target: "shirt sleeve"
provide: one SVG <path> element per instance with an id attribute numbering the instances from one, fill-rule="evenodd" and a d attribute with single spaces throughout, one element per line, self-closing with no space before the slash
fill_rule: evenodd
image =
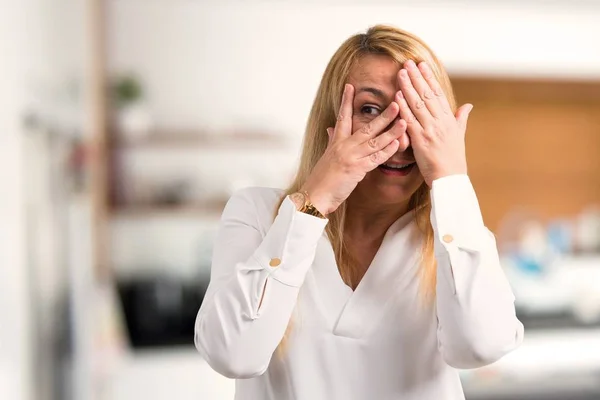
<path id="1" fill-rule="evenodd" d="M 432 205 L 431 220 L 434 232 L 434 246 L 437 263 L 437 290 L 438 344 L 445 361 L 454 368 L 476 368 L 493 363 L 520 345 L 523 339 L 524 327 L 517 318 L 514 303 L 515 298 L 500 263 L 495 237 L 485 226 L 474 189 L 467 175 L 454 175 L 433 181 L 431 193 Z"/>
<path id="2" fill-rule="evenodd" d="M 214 370 L 229 378 L 248 378 L 262 374 L 268 367 L 271 357 L 284 335 L 294 308 L 299 290 L 315 256 L 317 244 L 323 233 L 328 220 L 298 212 L 293 202 L 286 196 L 271 226 L 261 232 L 256 204 L 257 189 L 245 189 L 236 193 L 228 202 L 223 212 L 213 251 L 210 283 L 196 319 L 194 345 Z M 275 209 L 270 211 L 275 216 Z"/>

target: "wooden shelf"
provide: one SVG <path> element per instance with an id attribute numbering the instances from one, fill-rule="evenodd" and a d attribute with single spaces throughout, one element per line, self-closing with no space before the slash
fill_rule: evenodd
<path id="1" fill-rule="evenodd" d="M 237 133 L 210 134 L 199 132 L 192 132 L 161 131 L 150 134 L 138 140 L 115 140 L 112 146 L 116 149 L 165 149 L 169 150 L 186 149 L 192 150 L 205 148 L 240 149 L 283 149 L 290 146 L 290 142 L 287 138 L 275 135 L 259 134 Z"/>

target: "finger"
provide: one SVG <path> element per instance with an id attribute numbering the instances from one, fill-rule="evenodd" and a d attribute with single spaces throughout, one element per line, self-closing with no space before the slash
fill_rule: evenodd
<path id="1" fill-rule="evenodd" d="M 473 104 L 465 104 L 458 109 L 456 115 L 456 119 L 463 133 L 466 131 L 467 123 L 469 115 L 473 108 Z"/>
<path id="2" fill-rule="evenodd" d="M 415 88 L 407 70 L 405 69 L 401 69 L 398 74 L 400 88 L 405 98 L 407 103 L 413 114 L 418 120 L 422 126 L 426 126 L 432 123 L 434 119 L 431 113 Z"/>
<path id="3" fill-rule="evenodd" d="M 406 121 L 407 125 L 407 132 L 411 139 L 418 141 L 421 137 L 423 129 L 419 122 L 412 112 L 408 104 L 401 91 L 396 93 L 396 100 L 399 105 L 401 118 Z"/>
<path id="4" fill-rule="evenodd" d="M 406 122 L 400 119 L 396 119 L 388 130 L 378 136 L 373 137 L 365 142 L 360 146 L 358 148 L 357 156 L 360 158 L 366 157 L 387 147 L 390 143 L 404 135 L 406 131 Z"/>
<path id="5" fill-rule="evenodd" d="M 443 112 L 441 108 L 437 97 L 432 90 L 419 69 L 413 60 L 408 60 L 405 64 L 405 68 L 407 69 L 412 85 L 422 101 L 424 102 L 430 114 L 435 117 L 439 117 Z"/>
<path id="6" fill-rule="evenodd" d="M 424 79 L 428 84 L 439 103 L 440 109 L 444 114 L 452 115 L 452 109 L 448 101 L 442 88 L 436 78 L 430 66 L 425 62 L 421 62 L 418 67 L 422 74 Z"/>
<path id="7" fill-rule="evenodd" d="M 399 106 L 396 102 L 392 101 L 388 107 L 378 116 L 367 124 L 361 127 L 358 131 L 354 133 L 351 139 L 352 140 L 359 145 L 361 145 L 366 142 L 375 137 L 379 134 L 391 124 L 392 124 L 398 115 L 399 111 Z"/>
<path id="8" fill-rule="evenodd" d="M 334 130 L 334 136 L 333 134 L 335 140 L 339 139 L 346 138 L 352 135 L 352 115 L 354 92 L 354 88 L 351 84 L 347 84 L 344 86 L 344 90 L 336 124 Z"/>
<path id="9" fill-rule="evenodd" d="M 397 152 L 399 145 L 399 140 L 395 139 L 383 149 L 371 154 L 367 157 L 363 158 L 363 166 L 367 172 L 372 170 L 376 168 L 380 165 L 384 163 Z"/>
<path id="10" fill-rule="evenodd" d="M 333 136 L 334 132 L 333 128 L 330 127 L 326 129 L 328 136 L 328 146 L 329 144 L 330 146 L 333 141 Z"/>

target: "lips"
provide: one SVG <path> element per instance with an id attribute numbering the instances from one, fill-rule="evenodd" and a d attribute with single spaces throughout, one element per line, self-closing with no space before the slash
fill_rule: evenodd
<path id="1" fill-rule="evenodd" d="M 403 161 L 399 162 L 388 162 L 384 163 L 380 166 L 382 166 L 385 168 L 394 169 L 400 169 L 407 168 L 415 164 L 415 161 Z"/>
<path id="2" fill-rule="evenodd" d="M 416 162 L 407 162 L 409 163 L 403 162 L 405 163 L 385 163 L 379 166 L 378 169 L 380 171 L 384 174 L 390 176 L 405 176 L 409 175 L 416 165 Z"/>

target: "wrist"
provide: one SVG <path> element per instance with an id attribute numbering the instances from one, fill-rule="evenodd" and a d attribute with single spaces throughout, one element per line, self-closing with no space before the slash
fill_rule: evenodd
<path id="1" fill-rule="evenodd" d="M 463 167 L 459 168 L 449 169 L 437 171 L 435 173 L 431 174 L 427 183 L 431 187 L 434 181 L 447 177 L 457 175 L 467 175 L 467 171 L 466 167 L 462 168 Z"/>
<path id="2" fill-rule="evenodd" d="M 302 187 L 299 191 L 308 196 L 308 200 L 322 215 L 326 216 L 335 210 L 329 198 L 325 193 L 321 193 L 320 191 L 311 189 L 310 187 Z"/>

